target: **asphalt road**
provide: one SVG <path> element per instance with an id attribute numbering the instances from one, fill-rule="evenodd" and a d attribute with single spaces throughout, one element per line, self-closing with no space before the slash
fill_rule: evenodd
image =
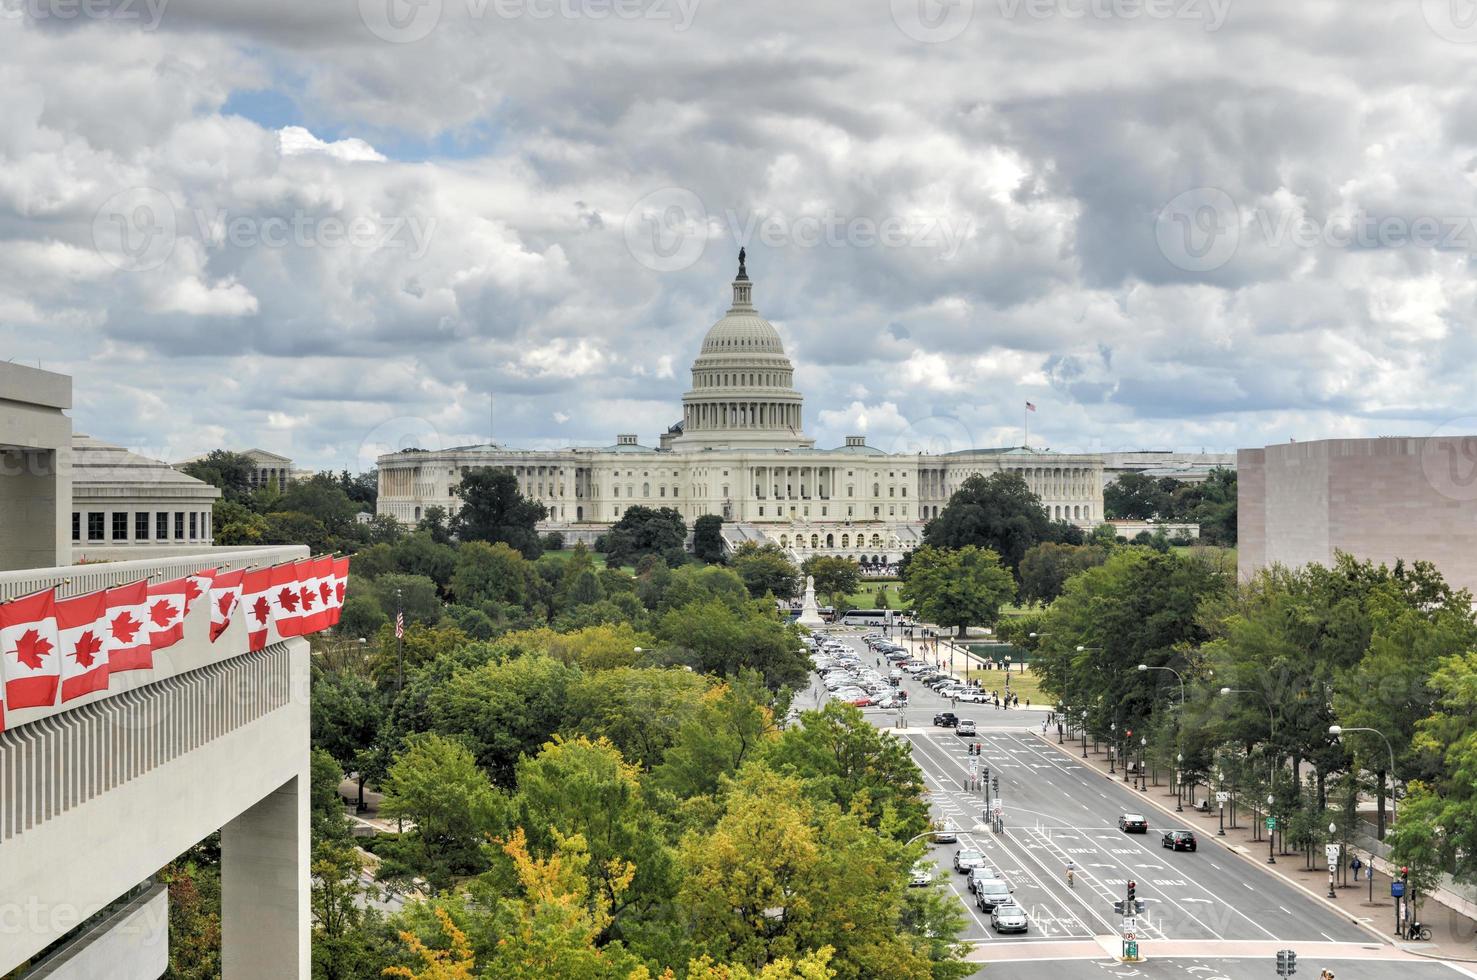
<path id="1" fill-rule="evenodd" d="M 1194 977 L 1204 980 L 1275 977 L 1274 949 L 1300 949 L 1299 977 L 1315 978 L 1326 966 L 1341 980 L 1400 976 L 1402 980 L 1476 976 L 1442 964 L 1372 961 L 1370 957 L 1389 949 L 1365 929 L 1264 869 L 1259 854 L 1249 860 L 1202 837 L 1197 853 L 1172 852 L 1161 847 L 1162 832 L 1183 827 L 1123 781 L 1106 779 L 1057 747 L 1053 724 L 1045 741 L 1038 735 L 1045 712 L 950 704 L 919 685 L 906 685 L 912 700 L 902 729 L 894 711 L 865 712 L 880 727 L 894 730 L 911 744 L 913 757 L 922 769 L 935 814 L 960 829 L 959 843 L 932 847 L 941 885 L 957 893 L 967 917 L 963 937 L 977 945 L 976 957 L 1042 957 L 1034 962 L 996 962 L 980 975 L 993 978 Z M 951 862 L 959 847 L 977 847 L 1014 887 L 1015 898 L 1031 918 L 1027 936 L 995 936 Z M 1126 965 L 1111 959 L 1105 949 L 1115 948 L 1122 921 L 1112 908 L 1131 879 L 1147 909 L 1134 928 L 1146 963 Z M 1005 830 L 997 835 L 984 825 L 984 794 L 967 787 L 971 760 L 999 775 Z M 935 712 L 949 709 L 976 722 L 981 734 L 970 740 L 930 724 Z M 1120 833 L 1116 821 L 1123 812 L 1143 813 L 1151 825 L 1148 835 Z M 1067 887 L 1064 870 L 1069 859 L 1076 862 L 1075 887 Z M 986 688 L 1002 686 L 999 673 L 980 675 Z M 813 690 L 799 704 L 805 708 L 824 693 Z M 970 741 L 983 745 L 981 757 L 967 754 Z M 858 634 L 845 638 L 867 656 Z"/>

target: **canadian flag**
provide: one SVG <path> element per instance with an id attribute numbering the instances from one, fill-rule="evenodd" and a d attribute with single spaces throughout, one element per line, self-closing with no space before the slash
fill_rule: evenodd
<path id="1" fill-rule="evenodd" d="M 217 573 L 218 569 L 204 569 L 186 577 L 186 595 L 185 612 L 187 616 L 194 605 L 195 601 L 204 596 L 208 596 L 212 583 Z"/>
<path id="2" fill-rule="evenodd" d="M 320 621 L 323 611 L 323 601 L 319 590 L 321 559 L 308 559 L 297 563 L 299 607 L 300 618 L 298 626 L 298 635 L 305 635 L 321 628 Z M 331 574 L 331 557 L 328 570 Z"/>
<path id="3" fill-rule="evenodd" d="M 309 562 L 312 567 L 311 578 L 313 593 L 313 611 L 310 619 L 306 622 L 304 632 L 314 632 L 329 627 L 334 620 L 334 605 L 336 597 L 335 558 L 326 555 Z"/>
<path id="4" fill-rule="evenodd" d="M 189 576 L 148 586 L 148 624 L 150 648 L 154 651 L 164 649 L 180 641 L 184 633 L 184 621 L 192 588 L 196 595 L 200 594 L 198 583 L 191 583 Z"/>
<path id="5" fill-rule="evenodd" d="M 304 561 L 286 563 L 272 567 L 271 587 L 268 593 L 268 598 L 272 606 L 272 621 L 279 637 L 292 637 L 300 635 L 302 631 L 301 595 L 299 590 L 300 576 L 300 566 L 308 563 Z"/>
<path id="6" fill-rule="evenodd" d="M 244 573 L 241 600 L 247 618 L 250 650 L 260 650 L 266 646 L 273 613 L 273 606 L 268 596 L 272 588 L 273 568 L 248 570 Z"/>
<path id="7" fill-rule="evenodd" d="M 54 589 L 46 590 L 0 605 L 0 665 L 3 669 L 5 700 L 9 709 L 55 705 L 60 681 L 60 660 Z"/>
<path id="8" fill-rule="evenodd" d="M 110 673 L 141 669 L 151 669 L 153 664 L 148 624 L 150 603 L 147 580 L 140 581 L 108 590 L 108 627 L 107 648 Z"/>
<path id="9" fill-rule="evenodd" d="M 209 600 L 211 608 L 211 626 L 210 631 L 211 641 L 215 642 L 233 620 L 235 611 L 241 604 L 245 574 L 243 570 L 215 575 L 209 590 Z"/>
<path id="10" fill-rule="evenodd" d="M 331 613 L 330 625 L 335 625 L 339 623 L 347 587 L 350 559 L 346 556 L 333 559 L 333 593 L 330 600 Z"/>
<path id="11" fill-rule="evenodd" d="M 108 655 L 109 623 L 108 592 L 103 590 L 57 602 L 56 609 L 61 656 L 61 698 L 63 702 L 100 690 L 106 690 L 109 685 L 109 659 Z"/>

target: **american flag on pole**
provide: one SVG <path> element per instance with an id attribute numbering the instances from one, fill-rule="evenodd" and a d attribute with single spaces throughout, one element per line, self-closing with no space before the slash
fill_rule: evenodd
<path id="1" fill-rule="evenodd" d="M 1033 412 L 1037 411 L 1036 406 L 1028 401 L 1024 404 L 1027 411 Z"/>
<path id="2" fill-rule="evenodd" d="M 395 626 L 395 635 L 397 639 L 403 638 L 404 632 L 404 620 L 403 611 L 397 611 Z"/>

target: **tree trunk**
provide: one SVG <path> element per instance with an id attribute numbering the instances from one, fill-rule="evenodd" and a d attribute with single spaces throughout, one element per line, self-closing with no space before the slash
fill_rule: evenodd
<path id="1" fill-rule="evenodd" d="M 365 791 L 366 777 L 362 772 L 357 775 L 358 797 L 356 803 L 356 813 L 361 813 L 366 810 L 365 797 Z"/>

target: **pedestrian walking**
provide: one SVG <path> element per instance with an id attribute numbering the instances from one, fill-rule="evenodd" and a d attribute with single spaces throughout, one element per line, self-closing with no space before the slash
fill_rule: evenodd
<path id="1" fill-rule="evenodd" d="M 1041 727 L 1041 734 L 1046 734 L 1048 722 L 1047 720 L 1043 720 Z"/>

